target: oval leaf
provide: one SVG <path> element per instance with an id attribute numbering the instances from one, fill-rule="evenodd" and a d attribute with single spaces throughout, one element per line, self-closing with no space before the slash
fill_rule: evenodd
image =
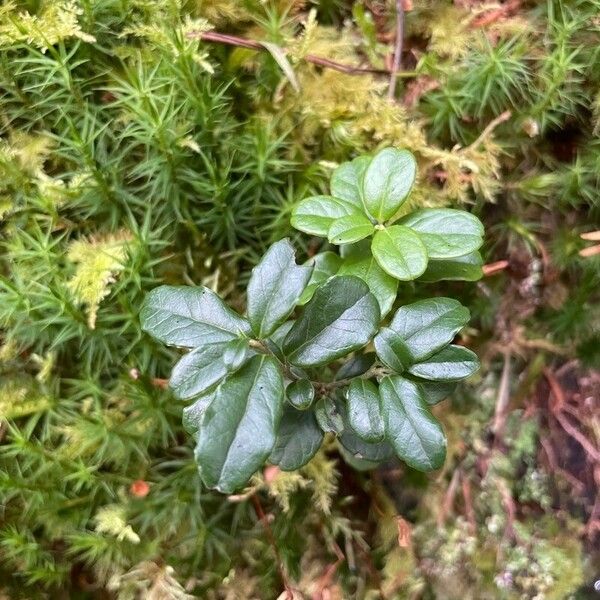
<path id="1" fill-rule="evenodd" d="M 364 209 L 362 199 L 361 181 L 365 171 L 372 157 L 367 156 L 360 156 L 351 161 L 340 164 L 333 172 L 330 183 L 330 189 L 331 195 L 351 203 L 358 207 L 362 212 Z"/>
<path id="2" fill-rule="evenodd" d="M 395 314 L 389 327 L 400 335 L 407 347 L 411 359 L 408 364 L 421 361 L 437 352 L 452 341 L 458 332 L 468 323 L 470 316 L 469 310 L 454 299 L 439 297 L 415 302 L 399 308 Z"/>
<path id="3" fill-rule="evenodd" d="M 369 236 L 374 232 L 374 227 L 370 220 L 365 215 L 357 214 L 336 219 L 331 225 L 328 232 L 328 238 L 331 243 L 336 244 L 343 244 L 356 242 Z"/>
<path id="4" fill-rule="evenodd" d="M 367 344 L 376 332 L 380 317 L 379 305 L 375 297 L 371 294 L 367 285 L 360 278 L 348 276 L 336 276 L 315 291 L 314 295 L 290 330 L 284 342 L 284 351 L 290 362 L 301 367 L 324 364 L 343 356 Z"/>
<path id="5" fill-rule="evenodd" d="M 182 420 L 183 427 L 195 440 L 196 438 L 201 426 L 203 416 L 207 408 L 214 397 L 214 392 L 200 397 L 194 401 L 194 403 L 188 406 L 183 409 Z"/>
<path id="6" fill-rule="evenodd" d="M 202 479 L 207 486 L 225 493 L 231 493 L 246 484 L 249 479 L 265 462 L 273 448 L 283 408 L 284 391 L 282 374 L 274 358 L 263 355 L 253 357 L 244 367 L 226 379 L 219 387 L 202 417 L 195 453 Z"/>
<path id="7" fill-rule="evenodd" d="M 396 298 L 398 286 L 398 281 L 381 268 L 369 250 L 367 250 L 367 256 L 346 259 L 339 270 L 339 275 L 354 275 L 366 282 L 370 290 L 377 299 L 379 303 L 382 317 L 386 315 L 391 309 Z"/>
<path id="8" fill-rule="evenodd" d="M 229 370 L 223 359 L 227 343 L 220 342 L 202 346 L 183 356 L 174 367 L 170 378 L 169 385 L 177 398 L 184 400 L 197 396 L 207 391 L 221 381 L 227 374 Z"/>
<path id="9" fill-rule="evenodd" d="M 425 282 L 435 282 L 443 280 L 451 280 L 476 281 L 482 278 L 483 274 L 482 268 L 483 262 L 482 258 L 479 252 L 473 252 L 461 257 L 445 260 L 430 260 L 425 271 L 419 280 Z"/>
<path id="10" fill-rule="evenodd" d="M 396 455 L 410 466 L 421 471 L 426 471 L 436 469 L 442 466 L 446 456 L 446 439 L 440 424 L 431 414 L 422 396 L 422 391 L 417 384 L 398 376 L 383 378 L 380 384 L 381 405 L 386 429 L 386 438 L 393 447 Z"/>
<path id="11" fill-rule="evenodd" d="M 374 344 L 377 355 L 384 364 L 397 373 L 402 373 L 412 362 L 409 350 L 400 335 L 395 331 L 389 328 L 382 327 L 374 339 Z"/>
<path id="12" fill-rule="evenodd" d="M 294 208 L 291 219 L 291 223 L 293 227 L 308 234 L 326 237 L 333 221 L 339 218 L 353 214 L 360 214 L 359 209 L 353 204 L 341 199 L 330 196 L 313 196 L 302 201 Z"/>
<path id="13" fill-rule="evenodd" d="M 320 399 L 317 403 L 314 410 L 315 417 L 320 428 L 326 433 L 332 433 L 336 435 L 341 434 L 344 429 L 344 422 L 336 404 L 331 398 L 326 397 Z"/>
<path id="14" fill-rule="evenodd" d="M 272 333 L 277 327 L 293 310 L 309 280 L 311 272 L 310 268 L 296 264 L 294 248 L 286 238 L 273 244 L 254 268 L 247 289 L 247 305 L 248 317 L 254 333 L 257 337 L 262 339 Z"/>
<path id="15" fill-rule="evenodd" d="M 364 204 L 369 214 L 381 224 L 393 216 L 404 202 L 410 191 L 416 176 L 416 162 L 413 156 L 409 151 L 392 148 L 387 148 L 377 153 L 370 162 L 364 174 L 362 186 Z"/>
<path id="16" fill-rule="evenodd" d="M 461 346 L 451 345 L 424 361 L 413 365 L 408 369 L 411 374 L 424 379 L 435 381 L 454 381 L 466 378 L 474 373 L 479 369 L 480 365 L 477 355 L 470 350 Z"/>
<path id="17" fill-rule="evenodd" d="M 316 421 L 313 411 L 299 411 L 290 406 L 286 406 L 281 420 L 275 445 L 268 461 L 278 466 L 284 471 L 291 471 L 296 470 L 308 463 L 321 446 L 324 436 Z"/>
<path id="18" fill-rule="evenodd" d="M 426 248 L 429 259 L 444 259 L 458 257 L 475 251 L 482 245 L 484 229 L 482 224 L 477 217 L 465 211 L 452 209 L 424 209 L 413 212 L 398 222 L 416 231 Z"/>
<path id="19" fill-rule="evenodd" d="M 206 287 L 162 286 L 154 289 L 146 296 L 140 315 L 142 329 L 165 344 L 186 348 L 193 348 L 217 342 L 228 341 L 250 333 L 248 322 L 224 304 L 216 294 Z"/>
<path id="20" fill-rule="evenodd" d="M 315 390 L 311 383 L 308 379 L 301 379 L 291 382 L 286 389 L 286 398 L 291 405 L 298 410 L 305 410 L 311 406 L 315 396 Z"/>
<path id="21" fill-rule="evenodd" d="M 441 382 L 433 381 L 417 381 L 417 382 L 423 391 L 423 395 L 424 399 L 429 406 L 433 406 L 444 400 L 453 393 L 457 386 L 457 382 L 439 381 Z"/>
<path id="22" fill-rule="evenodd" d="M 427 266 L 428 259 L 426 250 L 418 235 L 408 228 L 400 225 L 395 225 L 376 232 L 372 242 L 372 251 L 373 255 L 383 270 L 397 279 L 404 281 L 415 279 L 424 273 Z"/>
<path id="23" fill-rule="evenodd" d="M 333 252 L 328 251 L 318 254 L 304 264 L 312 269 L 310 279 L 299 300 L 299 304 L 304 304 L 309 301 L 317 287 L 324 282 L 337 273 L 341 263 L 341 258 Z"/>
<path id="24" fill-rule="evenodd" d="M 372 382 L 365 379 L 357 378 L 352 381 L 348 389 L 347 398 L 347 413 L 349 425 L 359 437 L 368 442 L 372 443 L 382 441 L 384 437 L 384 425 L 380 407 L 380 401 L 377 386 Z"/>

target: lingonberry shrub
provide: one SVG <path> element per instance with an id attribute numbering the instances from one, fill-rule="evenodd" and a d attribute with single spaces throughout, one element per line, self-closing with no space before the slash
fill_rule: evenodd
<path id="1" fill-rule="evenodd" d="M 191 402 L 184 412 L 185 428 L 195 437 L 197 461 L 204 484 L 228 494 L 241 488 L 264 463 L 277 464 L 282 470 L 295 470 L 309 461 L 319 449 L 327 432 L 335 435 L 345 459 L 360 467 L 371 466 L 394 455 L 415 469 L 428 470 L 439 468 L 445 459 L 446 441 L 442 428 L 429 409 L 448 395 L 458 381 L 471 375 L 480 367 L 476 354 L 451 342 L 469 320 L 469 311 L 456 300 L 439 296 L 400 306 L 390 315 L 397 298 L 399 281 L 477 280 L 481 275 L 482 224 L 469 212 L 451 209 L 422 209 L 397 217 L 415 180 L 416 164 L 410 151 L 386 148 L 372 157 L 362 156 L 339 166 L 332 175 L 329 196 L 313 196 L 302 201 L 293 209 L 292 226 L 308 234 L 325 237 L 341 251 L 319 253 L 302 266 L 296 263 L 295 251 L 287 238 L 273 244 L 254 268 L 247 289 L 246 317 L 234 312 L 209 288 L 160 286 L 148 294 L 141 313 L 142 328 L 163 343 L 188 350 L 174 367 L 169 384 L 177 398 Z"/>

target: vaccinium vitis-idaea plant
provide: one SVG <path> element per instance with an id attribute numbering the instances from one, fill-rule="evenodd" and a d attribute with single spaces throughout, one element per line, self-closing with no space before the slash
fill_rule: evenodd
<path id="1" fill-rule="evenodd" d="M 273 244 L 254 269 L 247 289 L 247 314 L 244 318 L 232 310 L 211 290 L 204 287 L 158 287 L 147 296 L 141 315 L 143 329 L 165 344 L 189 350 L 174 367 L 169 384 L 177 397 L 192 402 L 184 411 L 185 426 L 196 439 L 196 456 L 204 484 L 228 494 L 240 488 L 268 461 L 287 471 L 300 468 L 318 451 L 326 432 L 335 434 L 345 457 L 356 466 L 369 466 L 394 455 L 418 470 L 438 469 L 445 459 L 446 441 L 441 426 L 428 409 L 451 393 L 455 383 L 477 371 L 480 362 L 471 350 L 451 344 L 458 331 L 468 323 L 469 311 L 454 299 L 435 297 L 399 307 L 391 318 L 385 318 L 396 300 L 398 280 L 476 279 L 481 276 L 482 225 L 476 217 L 464 211 L 448 209 L 422 209 L 396 219 L 396 214 L 412 188 L 417 168 L 409 151 L 387 148 L 372 157 L 364 156 L 339 166 L 332 175 L 330 196 L 315 196 L 301 201 L 293 212 L 292 225 L 309 234 L 328 237 L 330 243 L 342 245 L 340 255 L 330 251 L 316 255 L 304 265 L 297 265 L 293 247 L 286 238 Z"/>

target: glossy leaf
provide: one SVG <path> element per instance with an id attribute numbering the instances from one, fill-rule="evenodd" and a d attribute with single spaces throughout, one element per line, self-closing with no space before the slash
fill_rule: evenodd
<path id="1" fill-rule="evenodd" d="M 482 267 L 483 261 L 479 252 L 474 252 L 463 256 L 445 260 L 430 260 L 424 273 L 419 278 L 420 281 L 427 282 L 435 282 L 445 280 L 478 281 L 483 275 Z"/>
<path id="2" fill-rule="evenodd" d="M 406 199 L 412 187 L 416 174 L 416 163 L 414 157 L 409 151 L 392 148 L 387 148 L 377 153 L 370 162 L 364 174 L 362 183 L 363 199 L 364 204 L 369 214 L 380 223 L 387 221 L 395 214 Z"/>
<path id="3" fill-rule="evenodd" d="M 342 365 L 335 376 L 335 380 L 347 379 L 361 375 L 368 371 L 369 368 L 374 364 L 376 357 L 375 353 L 369 351 L 368 353 L 355 355 Z"/>
<path id="4" fill-rule="evenodd" d="M 248 317 L 254 333 L 260 339 L 265 338 L 274 331 L 277 327 L 293 310 L 309 280 L 311 272 L 310 268 L 296 264 L 294 248 L 286 238 L 273 244 L 254 268 L 247 289 L 247 307 Z"/>
<path id="5" fill-rule="evenodd" d="M 320 399 L 315 406 L 314 411 L 315 417 L 319 426 L 324 432 L 338 435 L 342 433 L 344 429 L 344 425 L 342 417 L 335 402 L 330 398 L 326 397 Z"/>
<path id="6" fill-rule="evenodd" d="M 394 451 L 390 444 L 385 440 L 380 442 L 370 443 L 360 438 L 348 425 L 344 430 L 341 436 L 339 436 L 338 441 L 345 450 L 354 458 L 375 462 L 380 462 L 390 458 L 394 455 Z"/>
<path id="7" fill-rule="evenodd" d="M 161 286 L 149 292 L 141 309 L 140 317 L 142 329 L 165 344 L 186 348 L 193 348 L 217 342 L 228 341 L 250 333 L 250 328 L 247 321 L 229 308 L 216 294 L 206 287 Z"/>
<path id="8" fill-rule="evenodd" d="M 299 300 L 299 304 L 304 304 L 309 301 L 317 287 L 326 281 L 331 277 L 337 273 L 342 262 L 341 258 L 333 252 L 327 251 L 318 254 L 304 264 L 312 269 L 310 279 Z"/>
<path id="9" fill-rule="evenodd" d="M 182 423 L 185 430 L 195 439 L 201 426 L 203 415 L 214 397 L 214 392 L 204 395 L 196 399 L 193 404 L 184 408 L 182 416 Z"/>
<path id="10" fill-rule="evenodd" d="M 469 310 L 454 299 L 439 297 L 419 301 L 400 307 L 396 312 L 390 324 L 390 328 L 397 332 L 403 340 L 411 358 L 410 362 L 418 362 L 434 354 L 452 341 L 458 332 L 468 323 L 470 316 Z"/>
<path id="11" fill-rule="evenodd" d="M 362 199 L 362 194 L 361 181 L 364 173 L 371 159 L 369 156 L 360 156 L 349 162 L 342 163 L 333 172 L 330 183 L 330 191 L 332 196 L 342 199 L 355 205 L 362 211 L 364 210 Z"/>
<path id="12" fill-rule="evenodd" d="M 291 223 L 294 228 L 309 234 L 323 237 L 327 237 L 330 226 L 338 218 L 354 214 L 362 214 L 357 206 L 344 200 L 330 196 L 313 196 L 302 201 L 294 208 L 291 219 Z"/>
<path id="13" fill-rule="evenodd" d="M 405 281 L 415 279 L 424 273 L 427 266 L 428 259 L 426 249 L 418 235 L 409 228 L 399 225 L 394 225 L 385 229 L 377 231 L 372 242 L 372 253 L 378 263 L 385 272 L 399 280 Z"/>
<path id="14" fill-rule="evenodd" d="M 382 269 L 371 254 L 370 250 L 367 250 L 367 256 L 358 258 L 349 258 L 345 260 L 338 271 L 340 275 L 354 275 L 366 282 L 370 290 L 377 299 L 380 307 L 382 317 L 386 315 L 391 309 L 396 298 L 398 286 L 398 281 Z"/>
<path id="15" fill-rule="evenodd" d="M 319 428 L 313 411 L 309 410 L 300 411 L 288 405 L 285 409 L 279 427 L 276 442 L 268 460 L 273 464 L 277 465 L 284 471 L 292 471 L 298 469 L 310 461 L 319 449 L 324 437 L 323 431 Z"/>
<path id="16" fill-rule="evenodd" d="M 248 357 L 254 353 L 249 347 L 247 339 L 241 339 L 228 342 L 225 346 L 222 359 L 229 372 L 234 371 L 241 367 Z"/>
<path id="17" fill-rule="evenodd" d="M 408 369 L 411 374 L 424 379 L 435 381 L 453 381 L 463 379 L 470 376 L 478 370 L 480 366 L 479 361 L 475 353 L 468 349 L 461 346 L 451 345 L 424 361 L 413 365 Z"/>
<path id="18" fill-rule="evenodd" d="M 204 393 L 217 384 L 226 376 L 229 370 L 223 359 L 227 343 L 219 342 L 202 346 L 184 355 L 173 368 L 169 384 L 176 397 L 185 400 Z"/>
<path id="19" fill-rule="evenodd" d="M 291 382 L 286 389 L 286 397 L 289 403 L 295 408 L 299 410 L 305 410 L 311 406 L 315 396 L 315 391 L 313 386 L 308 379 L 301 379 Z"/>
<path id="20" fill-rule="evenodd" d="M 212 400 L 203 415 L 197 441 L 196 456 L 202 479 L 208 487 L 215 488 L 224 493 L 231 493 L 243 486 L 248 480 L 264 463 L 273 449 L 283 408 L 284 391 L 282 374 L 274 358 L 264 355 L 253 357 L 243 368 L 231 375 L 218 387 Z"/>
<path id="21" fill-rule="evenodd" d="M 374 227 L 370 220 L 363 214 L 353 214 L 335 220 L 331 225 L 328 232 L 328 238 L 331 243 L 336 244 L 342 244 L 353 243 L 372 235 L 374 231 Z"/>
<path id="22" fill-rule="evenodd" d="M 371 294 L 367 285 L 360 278 L 348 276 L 336 276 L 315 291 L 314 295 L 290 330 L 284 342 L 284 350 L 290 362 L 301 367 L 324 364 L 358 349 L 368 343 L 375 333 L 380 319 L 380 311 L 376 298 Z"/>
<path id="23" fill-rule="evenodd" d="M 384 364 L 397 373 L 401 373 L 413 362 L 408 348 L 400 335 L 395 331 L 389 328 L 382 327 L 373 340 L 377 355 Z"/>
<path id="24" fill-rule="evenodd" d="M 347 412 L 349 425 L 359 437 L 368 442 L 372 443 L 382 441 L 384 437 L 384 425 L 380 405 L 380 400 L 377 386 L 372 382 L 366 379 L 360 378 L 356 378 L 350 384 L 347 394 Z"/>
<path id="25" fill-rule="evenodd" d="M 397 456 L 411 467 L 423 471 L 433 470 L 441 467 L 445 459 L 446 451 L 446 439 L 440 424 L 431 414 L 423 397 L 422 389 L 415 383 L 398 376 L 383 378 L 380 384 L 381 403 L 386 432 L 386 438 L 392 446 Z"/>
<path id="26" fill-rule="evenodd" d="M 457 382 L 439 381 L 416 381 L 423 391 L 423 396 L 426 402 L 429 406 L 433 406 L 444 400 L 453 393 L 457 386 Z"/>
<path id="27" fill-rule="evenodd" d="M 426 249 L 430 259 L 444 259 L 462 256 L 477 250 L 483 244 L 483 226 L 477 217 L 463 210 L 447 209 L 423 209 L 414 212 L 401 219 L 398 224 L 407 226 L 417 232 Z"/>

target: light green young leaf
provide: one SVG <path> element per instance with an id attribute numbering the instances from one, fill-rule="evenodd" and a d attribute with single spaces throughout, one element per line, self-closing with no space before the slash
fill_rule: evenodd
<path id="1" fill-rule="evenodd" d="M 142 329 L 164 344 L 186 348 L 193 348 L 212 343 L 232 340 L 250 334 L 250 328 L 247 321 L 229 308 L 216 294 L 206 287 L 161 286 L 154 289 L 146 296 L 140 315 Z"/>
<path id="2" fill-rule="evenodd" d="M 337 273 L 342 261 L 340 257 L 333 252 L 328 251 L 317 254 L 304 264 L 308 267 L 312 267 L 311 277 L 299 300 L 299 304 L 304 304 L 309 301 L 317 287 L 326 281 L 331 277 Z"/>
<path id="3" fill-rule="evenodd" d="M 351 203 L 355 205 L 361 212 L 364 211 L 361 183 L 364 173 L 371 159 L 369 156 L 360 156 L 349 162 L 342 163 L 333 172 L 330 183 L 330 189 L 331 195 Z"/>
<path id="4" fill-rule="evenodd" d="M 347 394 L 347 415 L 349 425 L 359 437 L 368 442 L 373 443 L 382 441 L 384 437 L 384 424 L 380 406 L 380 400 L 377 386 L 372 382 L 366 379 L 360 378 L 356 378 L 350 384 Z"/>
<path id="5" fill-rule="evenodd" d="M 424 361 L 413 365 L 409 368 L 409 372 L 414 375 L 423 379 L 435 381 L 454 381 L 466 378 L 474 373 L 479 369 L 480 365 L 477 355 L 470 350 L 461 346 L 451 345 Z"/>
<path id="6" fill-rule="evenodd" d="M 360 278 L 349 276 L 336 276 L 317 289 L 314 295 L 290 330 L 284 342 L 284 352 L 292 364 L 302 367 L 306 367 L 324 364 L 343 356 L 367 344 L 376 332 L 380 318 L 380 312 L 377 300 L 370 292 L 368 287 Z"/>
<path id="7" fill-rule="evenodd" d="M 370 220 L 364 215 L 350 215 L 335 220 L 331 225 L 328 232 L 328 238 L 331 243 L 336 244 L 342 244 L 353 243 L 372 235 L 374 231 L 374 227 Z"/>
<path id="8" fill-rule="evenodd" d="M 421 361 L 437 352 L 452 341 L 458 332 L 468 323 L 470 316 L 469 310 L 454 299 L 439 297 L 419 301 L 400 307 L 395 314 L 390 324 L 390 328 L 399 334 L 403 340 L 409 352 L 410 359 L 408 364 Z"/>
<path id="9" fill-rule="evenodd" d="M 203 413 L 195 453 L 202 479 L 207 486 L 229 494 L 244 486 L 249 479 L 264 463 L 273 449 L 283 409 L 284 397 L 283 377 L 275 359 L 264 354 L 252 358 L 242 369 L 231 375 L 218 387 L 212 400 Z"/>
<path id="10" fill-rule="evenodd" d="M 294 228 L 309 234 L 323 237 L 327 237 L 330 226 L 337 219 L 345 216 L 362 213 L 356 205 L 341 199 L 330 196 L 313 196 L 301 201 L 293 210 L 291 219 L 291 223 Z"/>
<path id="11" fill-rule="evenodd" d="M 377 231 L 373 239 L 371 248 L 373 255 L 382 269 L 390 275 L 401 281 L 413 280 L 423 274 L 427 266 L 428 259 L 426 249 L 417 234 L 410 229 L 400 225 L 394 225 L 385 229 Z"/>
<path id="12" fill-rule="evenodd" d="M 278 429 L 278 433 L 274 448 L 268 460 L 273 464 L 277 465 L 284 471 L 291 471 L 296 470 L 305 465 L 316 454 L 322 443 L 325 434 L 318 426 L 313 410 L 306 410 L 300 411 L 288 405 L 285 409 Z"/>
<path id="13" fill-rule="evenodd" d="M 339 270 L 339 275 L 354 275 L 366 282 L 370 290 L 377 299 L 379 303 L 382 317 L 386 315 L 391 309 L 396 298 L 398 286 L 398 281 L 393 277 L 384 271 L 379 265 L 367 247 L 366 255 L 355 256 L 345 259 Z"/>
<path id="14" fill-rule="evenodd" d="M 477 217 L 465 211 L 452 209 L 423 209 L 414 212 L 401 219 L 398 223 L 416 231 L 426 248 L 429 259 L 447 259 L 466 255 L 478 249 L 483 244 L 484 227 Z"/>
<path id="15" fill-rule="evenodd" d="M 418 384 L 398 376 L 383 378 L 380 384 L 381 403 L 386 432 L 386 438 L 393 447 L 396 455 L 410 466 L 418 470 L 427 471 L 440 468 L 445 460 L 446 450 L 446 438 L 438 421 L 432 416 L 422 395 L 422 391 Z"/>
<path id="16" fill-rule="evenodd" d="M 295 259 L 295 250 L 286 238 L 273 244 L 254 268 L 247 289 L 247 305 L 248 317 L 254 333 L 258 338 L 263 339 L 272 333 L 277 327 L 292 312 L 309 280 L 312 271 L 309 267 L 297 265 Z"/>
<path id="17" fill-rule="evenodd" d="M 279 66 L 289 81 L 296 92 L 300 92 L 300 86 L 292 66 L 287 57 L 284 49 L 274 43 L 263 41 L 258 42 L 265 48 L 267 49 Z"/>
<path id="18" fill-rule="evenodd" d="M 363 201 L 368 213 L 380 223 L 384 223 L 394 215 L 406 199 L 412 187 L 416 174 L 416 163 L 414 157 L 409 151 L 392 148 L 386 148 L 377 153 L 370 162 L 364 174 L 362 183 Z"/>
<path id="19" fill-rule="evenodd" d="M 476 251 L 463 256 L 445 260 L 429 260 L 426 271 L 419 277 L 419 281 L 428 282 L 435 282 L 445 280 L 478 281 L 483 275 L 482 267 L 483 261 L 480 253 Z"/>

